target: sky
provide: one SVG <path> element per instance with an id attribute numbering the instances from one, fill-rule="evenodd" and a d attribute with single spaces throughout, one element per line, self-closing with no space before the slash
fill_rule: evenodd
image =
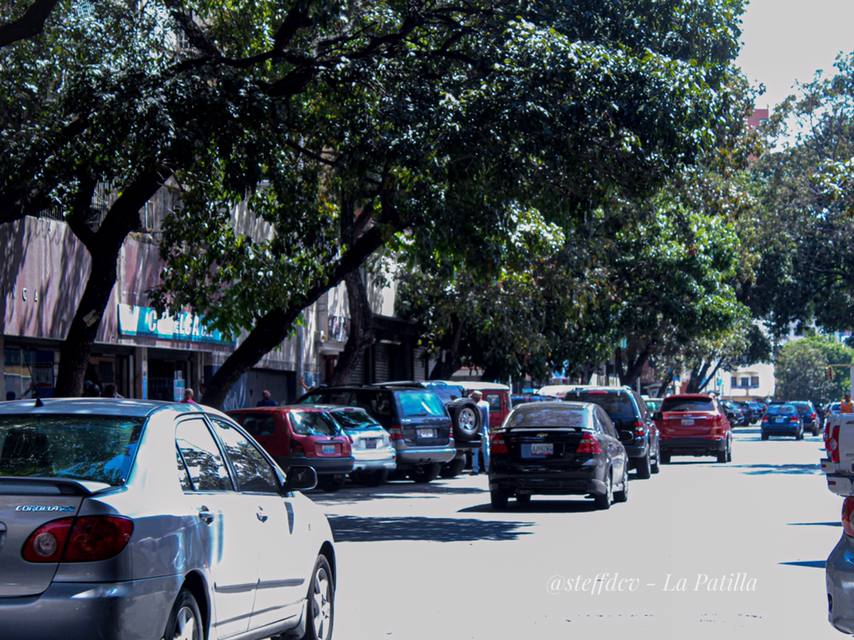
<path id="1" fill-rule="evenodd" d="M 738 62 L 752 84 L 766 84 L 766 93 L 757 98 L 756 107 L 772 107 L 792 92 L 796 81 L 805 82 L 811 80 L 816 69 L 824 69 L 828 74 L 833 72 L 833 63 L 839 51 L 854 52 L 854 0 L 751 0 L 744 17 L 742 38 L 743 46 Z"/>

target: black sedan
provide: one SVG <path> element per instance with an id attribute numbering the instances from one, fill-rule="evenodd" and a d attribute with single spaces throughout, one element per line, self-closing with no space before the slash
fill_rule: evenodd
<path id="1" fill-rule="evenodd" d="M 609 509 L 613 501 L 624 502 L 628 499 L 628 459 L 624 445 L 620 442 L 617 430 L 605 411 L 596 404 L 575 402 L 536 402 L 514 408 L 503 427 L 491 435 L 491 466 L 489 472 L 491 502 L 494 509 L 506 508 L 509 497 L 514 497 L 519 504 L 527 504 L 533 495 L 586 495 L 593 498 L 598 509 Z"/>

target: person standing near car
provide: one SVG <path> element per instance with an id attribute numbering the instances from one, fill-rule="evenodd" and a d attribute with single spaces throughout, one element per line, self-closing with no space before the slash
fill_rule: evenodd
<path id="1" fill-rule="evenodd" d="M 479 451 L 483 454 L 484 472 L 488 473 L 490 464 L 489 433 L 489 414 L 490 404 L 483 399 L 483 395 L 480 391 L 476 390 L 470 394 L 470 398 L 476 403 L 481 416 L 481 445 L 480 450 L 476 449 L 472 449 L 472 472 L 474 476 L 480 473 L 480 468 Z"/>
<path id="2" fill-rule="evenodd" d="M 265 388 L 262 392 L 262 399 L 257 402 L 257 407 L 273 407 L 277 406 L 276 401 L 272 399 L 271 392 Z"/>
<path id="3" fill-rule="evenodd" d="M 840 413 L 854 413 L 854 402 L 852 402 L 850 394 L 845 394 L 843 399 L 840 404 Z"/>

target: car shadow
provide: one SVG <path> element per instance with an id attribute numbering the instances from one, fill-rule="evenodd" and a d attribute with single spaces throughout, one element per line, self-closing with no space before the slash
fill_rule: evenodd
<path id="1" fill-rule="evenodd" d="M 826 560 L 817 560 L 815 561 L 798 561 L 782 562 L 778 564 L 788 566 L 793 566 L 811 568 L 822 568 L 822 569 L 826 567 Z"/>
<path id="2" fill-rule="evenodd" d="M 730 465 L 728 466 L 748 470 L 744 472 L 747 475 L 768 475 L 773 474 L 796 475 L 806 475 L 821 474 L 821 469 L 819 464 L 809 463 L 811 464 L 779 464 L 781 465 L 764 464 Z"/>
<path id="3" fill-rule="evenodd" d="M 842 525 L 840 521 L 830 521 L 826 522 L 798 522 L 788 523 L 789 526 L 820 526 L 841 527 Z"/>
<path id="4" fill-rule="evenodd" d="M 524 530 L 533 526 L 532 522 L 493 521 L 468 518 L 394 517 L 366 517 L 346 515 L 334 516 L 328 517 L 336 542 L 426 541 L 441 542 L 512 541 L 532 532 Z"/>
<path id="5" fill-rule="evenodd" d="M 323 504 L 340 504 L 355 503 L 378 499 L 391 500 L 437 499 L 442 496 L 455 495 L 473 495 L 487 493 L 487 488 L 451 486 L 445 482 L 419 483 L 405 481 L 392 481 L 379 486 L 369 486 L 354 484 L 347 484 L 336 492 L 325 492 L 319 489 L 315 489 L 307 493 L 313 501 Z"/>
<path id="6" fill-rule="evenodd" d="M 497 511 L 488 503 L 460 509 L 457 513 L 575 513 L 585 513 L 598 510 L 592 500 L 544 500 L 534 497 L 528 505 L 522 505 L 511 499 L 505 509 Z"/>

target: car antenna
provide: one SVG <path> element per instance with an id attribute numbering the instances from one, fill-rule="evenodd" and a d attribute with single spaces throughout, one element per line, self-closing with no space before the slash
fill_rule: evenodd
<path id="1" fill-rule="evenodd" d="M 41 408 L 45 405 L 43 401 L 39 395 L 35 395 L 35 402 L 34 407 L 37 408 Z"/>

